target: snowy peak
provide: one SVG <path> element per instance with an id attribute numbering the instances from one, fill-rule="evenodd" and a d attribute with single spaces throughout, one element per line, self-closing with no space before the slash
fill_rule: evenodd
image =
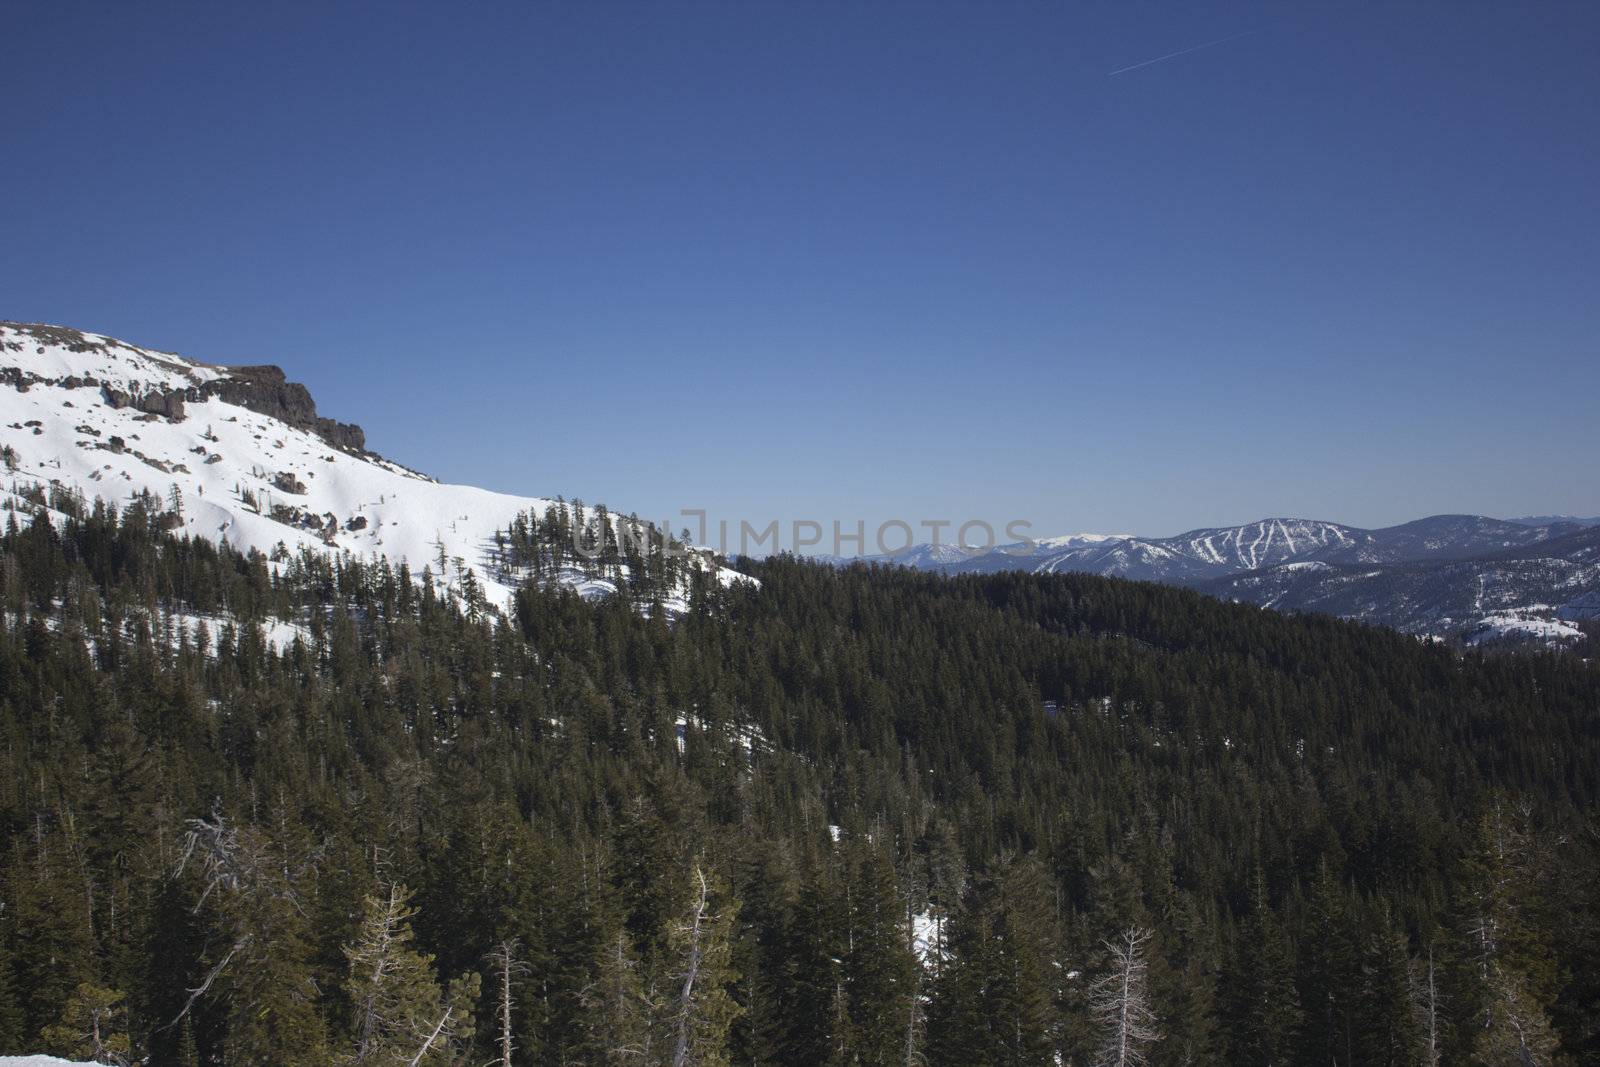
<path id="1" fill-rule="evenodd" d="M 1033 543 L 1043 550 L 1058 550 L 1132 539 L 1135 535 L 1124 533 L 1108 534 L 1081 532 L 1036 539 Z"/>
<path id="2" fill-rule="evenodd" d="M 364 451 L 364 434 L 360 427 L 321 417 L 306 386 L 288 381 L 282 368 L 272 365 L 227 366 L 201 363 L 170 354 L 136 347 L 112 338 L 58 326 L 0 322 L 0 377 L 21 391 L 39 383 L 100 390 L 107 405 L 183 422 L 189 405 L 217 398 L 315 434 L 335 447 L 354 452 Z"/>
<path id="3" fill-rule="evenodd" d="M 29 514 L 63 493 L 85 505 L 97 499 L 122 509 L 136 499 L 155 503 L 165 527 L 286 560 L 301 551 L 343 553 L 431 571 L 448 586 L 475 588 L 490 602 L 504 604 L 527 577 L 524 557 L 509 557 L 504 532 L 554 510 L 578 517 L 596 515 L 558 500 L 496 493 L 469 486 L 442 484 L 368 451 L 360 427 L 320 416 L 308 390 L 271 366 L 230 367 L 204 363 L 63 327 L 0 322 L 0 449 L 7 470 L 0 505 Z M 567 560 L 538 574 L 595 596 L 614 591 L 630 579 L 623 564 L 587 568 Z M 706 553 L 690 553 L 692 567 L 714 570 L 724 582 L 738 579 Z M 602 512 L 615 534 L 647 524 Z"/>

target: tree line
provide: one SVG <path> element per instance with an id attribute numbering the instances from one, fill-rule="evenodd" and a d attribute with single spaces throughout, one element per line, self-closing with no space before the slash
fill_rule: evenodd
<path id="1" fill-rule="evenodd" d="M 937 576 L 883 567 L 827 568 L 788 558 L 740 564 L 760 583 L 726 587 L 685 567 L 686 612 L 641 611 L 634 595 L 587 602 L 533 572 L 506 612 L 476 604 L 423 569 L 308 553 L 276 561 L 164 532 L 155 503 L 117 510 L 59 502 L 55 519 L 13 512 L 0 539 L 0 1051 L 48 1051 L 110 1063 L 199 1064 L 1580 1064 L 1600 1058 L 1600 670 L 1576 656 L 1470 654 L 1331 618 L 1283 616 L 1159 586 L 1072 575 Z M 522 530 L 503 541 L 533 553 L 553 533 Z"/>

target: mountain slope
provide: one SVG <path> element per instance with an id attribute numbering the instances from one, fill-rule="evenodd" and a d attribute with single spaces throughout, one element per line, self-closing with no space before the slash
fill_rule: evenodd
<path id="1" fill-rule="evenodd" d="M 361 428 L 322 417 L 304 386 L 287 382 L 278 367 L 211 365 L 62 327 L 0 322 L 0 446 L 6 457 L 5 505 L 30 509 L 54 490 L 123 507 L 141 493 L 158 500 L 169 528 L 282 558 L 303 549 L 383 558 L 419 573 L 427 565 L 448 584 L 459 585 L 470 569 L 489 602 L 505 604 L 524 575 L 508 565 L 495 535 L 529 512 L 542 516 L 559 502 L 441 483 L 366 450 Z M 572 567 L 554 577 L 592 596 L 610 592 L 617 583 Z M 708 556 L 695 556 L 696 566 L 718 567 Z M 735 580 L 734 572 L 717 568 L 725 580 Z"/>
<path id="2" fill-rule="evenodd" d="M 1600 578 L 1585 553 L 1595 528 L 1564 519 L 1538 523 L 1465 515 L 1437 515 L 1386 528 L 1368 530 L 1320 520 L 1273 518 L 1231 527 L 1201 528 L 1168 538 L 1075 535 L 977 553 L 927 552 L 922 545 L 885 560 L 947 573 L 995 573 L 1020 570 L 1041 573 L 1087 573 L 1191 586 L 1220 596 L 1287 610 L 1313 610 L 1394 626 L 1408 632 L 1563 639 L 1577 635 L 1577 629 L 1556 620 L 1600 616 Z"/>
<path id="3" fill-rule="evenodd" d="M 1064 552 L 1048 554 L 1032 568 L 1039 572 L 1082 571 L 1147 580 L 1187 582 L 1236 571 L 1321 555 L 1358 544 L 1365 532 L 1334 523 L 1315 520 L 1273 518 L 1233 527 L 1199 529 L 1163 539 L 1133 538 L 1107 544 L 1076 546 Z"/>
<path id="4" fill-rule="evenodd" d="M 1577 636 L 1577 629 L 1557 622 L 1600 616 L 1600 527 L 1583 528 L 1554 539 L 1468 559 L 1425 560 L 1375 566 L 1324 563 L 1290 564 L 1226 577 L 1197 585 L 1204 592 L 1284 610 L 1316 611 L 1367 620 L 1414 633 L 1463 633 L 1471 640 L 1518 633 L 1543 638 Z"/>

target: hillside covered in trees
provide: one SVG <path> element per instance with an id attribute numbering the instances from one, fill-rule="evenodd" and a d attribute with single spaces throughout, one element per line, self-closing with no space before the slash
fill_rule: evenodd
<path id="1" fill-rule="evenodd" d="M 1575 656 L 1470 654 L 1331 618 L 1288 617 L 1165 587 L 1078 575 L 934 575 L 882 567 L 836 569 L 784 558 L 744 565 L 757 584 L 694 573 L 683 614 L 648 610 L 649 584 L 594 602 L 539 581 L 536 528 L 508 531 L 502 546 L 531 577 L 508 614 L 391 566 L 307 553 L 280 563 L 166 533 L 150 508 L 48 519 L 13 513 L 0 543 L 0 1053 L 36 1051 L 155 1067 L 470 1064 L 595 1065 L 1582 1064 L 1600 1060 L 1600 669 Z"/>

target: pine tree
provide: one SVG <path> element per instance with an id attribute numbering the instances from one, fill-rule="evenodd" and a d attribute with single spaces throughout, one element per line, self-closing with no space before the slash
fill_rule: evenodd
<path id="1" fill-rule="evenodd" d="M 928 1059 L 936 1065 L 993 1065 L 997 1067 L 1033 1067 L 1054 1062 L 1058 1029 L 1053 972 L 1059 971 L 1058 943 L 1042 873 L 1033 861 L 1008 859 L 998 871 L 974 880 L 952 925 L 949 947 L 950 957 L 937 979 L 929 1025 Z"/>
<path id="2" fill-rule="evenodd" d="M 1379 907 L 1371 923 L 1372 931 L 1363 950 L 1360 982 L 1356 994 L 1356 1014 L 1359 1020 L 1354 1039 L 1355 1056 L 1350 1062 L 1383 1067 L 1409 1067 L 1419 1060 L 1421 1046 L 1410 991 L 1409 950 L 1405 936 L 1384 907 Z"/>
<path id="3" fill-rule="evenodd" d="M 1306 915 L 1297 958 L 1299 977 L 1297 986 L 1305 1012 L 1302 1033 L 1302 1057 L 1304 1062 L 1340 1065 L 1355 1063 L 1354 1052 L 1358 1026 L 1364 1026 L 1359 1013 L 1361 951 L 1357 941 L 1350 904 L 1335 877 L 1326 857 L 1320 859 L 1305 909 Z"/>
<path id="4" fill-rule="evenodd" d="M 473 1034 L 472 1005 L 478 995 L 479 975 L 467 974 L 442 991 L 432 973 L 433 959 L 410 948 L 413 911 L 409 906 L 410 892 L 396 882 L 383 896 L 370 896 L 365 900 L 363 925 L 358 941 L 344 950 L 350 965 L 346 993 L 352 1006 L 354 1049 L 341 1062 L 353 1067 L 446 1067 L 470 1044 Z"/>
<path id="5" fill-rule="evenodd" d="M 1152 966 L 1152 993 L 1155 1003 L 1164 1006 L 1163 1037 L 1152 1049 L 1152 1061 L 1160 1067 L 1191 1067 L 1216 1060 L 1216 966 L 1213 934 L 1202 918 L 1192 893 L 1176 889 L 1163 919 L 1162 944 L 1163 966 Z"/>
<path id="6" fill-rule="evenodd" d="M 60 1019 L 75 991 L 82 985 L 96 981 L 95 940 L 83 870 L 71 837 L 45 829 L 40 817 L 31 849 L 17 849 L 6 873 L 6 889 L 17 987 L 24 1012 L 24 1032 L 34 1035 Z"/>
<path id="7" fill-rule="evenodd" d="M 194 1035 L 192 1021 L 186 1017 L 180 1025 L 178 1040 L 171 1061 L 171 1067 L 200 1067 L 200 1058 Z"/>
<path id="8" fill-rule="evenodd" d="M 1303 1018 L 1295 982 L 1295 962 L 1292 944 L 1267 899 L 1264 875 L 1257 869 L 1251 911 L 1235 941 L 1225 992 L 1224 1035 L 1229 1052 L 1228 1062 L 1243 1067 L 1278 1067 L 1291 1062 Z"/>
<path id="9" fill-rule="evenodd" d="M 606 940 L 598 962 L 596 980 L 582 992 L 581 1001 L 585 1014 L 585 1062 L 611 1067 L 654 1063 L 657 1048 L 652 1031 L 652 1019 L 659 1007 L 647 992 L 640 972 L 641 968 L 625 931 L 619 928 Z"/>
<path id="10" fill-rule="evenodd" d="M 843 994 L 842 960 L 849 949 L 842 902 L 845 894 L 827 870 L 814 872 L 802 887 L 790 925 L 785 934 L 784 965 L 778 988 L 783 1008 L 781 1014 L 782 1034 L 775 1060 L 787 1064 L 823 1064 L 836 1055 L 845 1036 L 834 1034 L 849 1015 Z"/>
<path id="11" fill-rule="evenodd" d="M 654 804 L 640 797 L 629 803 L 618 831 L 616 849 L 618 860 L 616 879 L 623 899 L 628 905 L 627 928 L 647 967 L 653 967 L 662 951 L 677 910 L 694 889 L 682 873 L 683 842 L 657 810 Z"/>
<path id="12" fill-rule="evenodd" d="M 25 1039 L 25 1017 L 21 1000 L 17 995 L 9 954 L 0 943 L 0 1048 L 15 1049 L 21 1048 Z"/>
<path id="13" fill-rule="evenodd" d="M 1545 933 L 1532 920 L 1538 908 L 1540 890 L 1534 840 L 1527 811 L 1497 801 L 1479 822 L 1476 851 L 1469 861 L 1464 913 L 1466 938 L 1465 983 L 1456 985 L 1463 1007 L 1471 1007 L 1464 1030 L 1472 1061 L 1490 1067 L 1511 1064 L 1539 1067 L 1550 1063 L 1558 1042 L 1545 1009 L 1548 992 L 1554 985 L 1553 964 Z"/>
<path id="14" fill-rule="evenodd" d="M 85 982 L 78 987 L 64 1009 L 58 1022 L 44 1029 L 41 1036 L 47 1049 L 64 1057 L 89 1059 L 95 1062 L 127 1067 L 132 1061 L 132 1047 L 128 1032 L 125 999 L 121 993 Z"/>
<path id="15" fill-rule="evenodd" d="M 852 1031 L 850 1045 L 852 1061 L 870 1067 L 884 1067 L 902 1062 L 913 999 L 916 964 L 903 931 L 904 913 L 892 865 L 880 851 L 871 848 L 858 860 L 847 897 L 848 933 L 842 976 Z"/>
<path id="16" fill-rule="evenodd" d="M 791 852 L 781 844 L 758 837 L 740 842 L 735 889 L 742 902 L 739 917 L 739 933 L 734 947 L 733 964 L 740 974 L 735 995 L 744 1010 L 731 1032 L 730 1045 L 735 1062 L 764 1067 L 779 1062 L 780 1051 L 796 1010 L 791 979 L 795 962 L 790 941 L 800 889 Z"/>
<path id="17" fill-rule="evenodd" d="M 281 821 L 271 834 L 255 827 L 241 826 L 219 814 L 190 822 L 183 868 L 198 867 L 201 902 L 212 902 L 225 947 L 173 1023 L 183 1020 L 201 997 L 224 990 L 228 1021 L 225 1048 L 226 1062 L 239 1067 L 323 1067 L 328 1062 L 324 1024 L 315 1003 L 318 992 L 311 978 L 311 933 L 302 900 L 321 850 L 308 847 L 293 827 Z"/>

